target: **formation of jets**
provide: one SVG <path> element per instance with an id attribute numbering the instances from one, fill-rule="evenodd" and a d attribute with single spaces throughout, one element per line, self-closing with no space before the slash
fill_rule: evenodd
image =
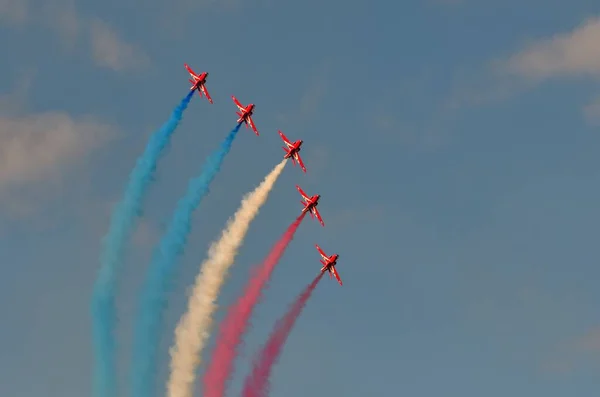
<path id="1" fill-rule="evenodd" d="M 281 131 L 277 131 L 284 143 L 283 149 L 285 152 L 284 159 L 291 159 L 294 166 L 298 163 L 303 172 L 306 173 L 306 169 L 299 153 L 304 140 L 298 140 L 292 143 Z M 246 106 L 242 105 L 236 97 L 232 95 L 232 99 L 239 111 L 236 112 L 238 124 L 245 123 L 246 128 L 251 128 L 258 137 L 260 135 L 252 118 L 255 106 L 252 102 Z M 296 187 L 302 198 L 301 202 L 304 207 L 301 213 L 304 214 L 308 212 L 313 219 L 317 219 L 320 224 L 324 227 L 325 226 L 321 216 L 317 208 L 320 198 L 319 194 L 311 196 L 307 195 L 297 184 Z M 206 87 L 207 71 L 197 75 L 185 62 L 184 66 L 192 78 L 188 81 L 193 84 L 190 88 L 191 91 L 197 90 L 200 97 L 205 96 L 209 103 L 213 104 L 213 100 L 210 96 Z M 343 285 L 336 267 L 339 256 L 338 254 L 327 256 L 319 246 L 315 245 L 317 250 L 322 258 L 320 261 L 322 265 L 321 272 L 329 272 L 330 279 L 335 277 L 339 284 Z"/>

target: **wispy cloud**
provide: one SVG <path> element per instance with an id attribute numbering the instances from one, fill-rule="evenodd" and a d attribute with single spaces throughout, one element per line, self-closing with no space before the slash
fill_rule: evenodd
<path id="1" fill-rule="evenodd" d="M 87 211 L 95 198 L 91 193 L 89 181 L 92 170 L 89 157 L 96 150 L 117 136 L 116 129 L 89 116 L 76 118 L 66 113 L 57 111 L 14 116 L 0 116 L 0 217 L 3 221 L 0 229 L 22 226 L 29 228 L 52 228 L 69 217 L 80 217 L 84 212 L 88 217 Z M 64 202 L 69 199 L 68 210 L 64 208 Z"/>
<path id="2" fill-rule="evenodd" d="M 245 2 L 242 0 L 172 0 L 174 1 L 165 2 L 160 5 L 160 11 L 161 19 L 157 21 L 162 33 L 173 37 L 182 37 L 190 25 L 188 22 L 196 19 L 199 14 L 204 14 L 211 13 L 216 14 L 224 12 L 233 12 L 238 11 Z M 272 0 L 261 0 L 264 2 Z"/>
<path id="3" fill-rule="evenodd" d="M 385 208 L 381 205 L 372 205 L 370 206 L 358 206 L 354 207 L 336 208 L 329 216 L 329 222 L 328 227 L 333 228 L 342 229 L 371 222 L 379 221 L 382 220 L 385 214 Z"/>
<path id="4" fill-rule="evenodd" d="M 16 117 L 0 116 L 0 192 L 6 187 L 34 182 L 45 177 L 51 177 L 64 166 L 84 157 L 92 150 L 112 136 L 114 129 L 87 117 L 76 119 L 63 112 L 49 112 Z"/>
<path id="5" fill-rule="evenodd" d="M 33 83 L 36 72 L 32 69 L 25 69 L 20 76 L 14 79 L 14 86 L 11 92 L 7 94 L 0 95 L 0 115 L 8 115 L 17 113 L 25 108 L 28 95 Z"/>
<path id="6" fill-rule="evenodd" d="M 26 22 L 29 16 L 29 9 L 27 0 L 0 0 L 0 22 L 2 22 L 14 25 L 18 25 L 22 24 Z"/>
<path id="7" fill-rule="evenodd" d="M 591 328 L 587 331 L 575 337 L 558 344 L 552 354 L 544 359 L 540 364 L 543 371 L 555 374 L 567 374 L 571 373 L 581 366 L 587 367 L 600 364 L 600 325 Z"/>
<path id="8" fill-rule="evenodd" d="M 494 62 L 495 72 L 506 77 L 512 75 L 518 79 L 512 80 L 508 93 L 521 89 L 533 86 L 551 78 L 567 78 L 596 79 L 600 78 L 600 53 L 597 46 L 600 41 L 600 17 L 593 17 L 585 20 L 578 26 L 567 32 L 560 32 L 549 38 L 532 41 L 523 48 L 503 61 Z M 582 110 L 583 116 L 589 124 L 598 124 L 600 120 L 600 98 L 584 106 Z"/>
<path id="9" fill-rule="evenodd" d="M 84 44 L 80 47 L 86 51 L 92 50 L 89 55 L 98 66 L 118 71 L 132 70 L 137 66 L 147 66 L 150 61 L 148 56 L 139 48 L 133 44 L 126 41 L 108 24 L 100 19 L 86 16 L 78 11 L 73 0 L 58 0 L 49 4 L 43 4 L 31 8 L 26 0 L 0 0 L 0 22 L 14 25 L 35 24 L 49 29 L 57 34 L 61 42 L 67 49 L 71 50 L 79 44 Z"/>
<path id="10" fill-rule="evenodd" d="M 462 5 L 467 1 L 465 0 L 428 0 L 431 2 L 429 3 L 444 5 L 453 6 L 458 5 Z"/>
<path id="11" fill-rule="evenodd" d="M 331 67 L 331 63 L 329 60 L 325 60 L 319 67 L 313 77 L 310 84 L 308 86 L 300 101 L 299 113 L 299 117 L 304 119 L 313 117 L 316 113 L 323 98 L 327 92 L 328 86 L 327 81 L 329 77 Z"/>
<path id="12" fill-rule="evenodd" d="M 11 93 L 0 96 L 0 199 L 4 213 L 11 212 L 18 218 L 35 212 L 35 203 L 49 200 L 51 195 L 58 192 L 64 177 L 74 170 L 80 171 L 86 167 L 80 167 L 91 152 L 118 136 L 116 127 L 100 121 L 91 116 L 73 117 L 64 112 L 58 111 L 36 113 L 26 112 L 26 103 L 29 90 L 33 82 L 33 73 L 29 72 L 16 82 L 15 87 Z M 47 189 L 52 186 L 58 186 L 57 192 L 51 192 Z M 42 200 L 38 194 L 40 190 L 44 192 Z"/>
<path id="13" fill-rule="evenodd" d="M 58 35 L 61 42 L 67 50 L 73 50 L 82 38 L 83 33 L 87 27 L 87 21 L 77 10 L 75 4 L 75 0 L 56 0 L 52 3 L 46 3 L 39 8 L 39 17 L 44 16 L 42 20 L 44 24 L 52 30 Z"/>
<path id="14" fill-rule="evenodd" d="M 321 145 L 313 145 L 302 149 L 302 157 L 309 172 L 305 175 L 305 179 L 309 182 L 313 183 L 322 179 L 321 171 L 325 170 L 329 163 L 331 152 L 325 147 Z M 299 167 L 297 163 L 295 167 Z"/>
<path id="15" fill-rule="evenodd" d="M 577 349 L 583 352 L 588 353 L 600 354 L 600 325 L 590 330 L 581 337 L 576 341 L 575 345 Z"/>
<path id="16" fill-rule="evenodd" d="M 600 125 L 600 98 L 596 98 L 596 99 L 588 104 L 583 108 L 583 112 L 584 116 L 588 122 L 593 125 Z"/>
<path id="17" fill-rule="evenodd" d="M 405 121 L 400 117 L 395 115 L 394 112 L 383 107 L 375 110 L 373 114 L 369 120 L 373 123 L 368 127 L 373 128 L 373 133 L 379 133 L 379 138 L 390 144 L 417 147 L 424 149 L 434 149 L 440 146 L 446 142 L 447 134 L 446 128 L 450 124 L 452 114 L 448 110 L 438 106 L 432 105 L 430 118 L 421 122 L 413 121 Z"/>
<path id="18" fill-rule="evenodd" d="M 115 32 L 105 23 L 98 19 L 92 19 L 89 23 L 92 55 L 97 64 L 117 71 L 121 71 L 127 69 L 132 69 L 135 67 L 146 66 L 149 62 L 149 58 L 139 49 L 132 45 L 121 40 Z"/>
<path id="19" fill-rule="evenodd" d="M 505 62 L 498 65 L 508 72 L 528 78 L 538 80 L 554 77 L 583 76 L 600 77 L 600 53 L 597 48 L 600 41 L 600 17 L 594 17 L 586 20 L 579 26 L 571 31 L 557 34 L 550 38 L 534 41 L 512 56 Z"/>
<path id="20" fill-rule="evenodd" d="M 456 115 L 453 108 L 447 105 L 447 98 L 437 98 L 440 87 L 435 83 L 436 77 L 432 71 L 425 68 L 418 73 L 409 77 L 402 76 L 388 82 L 385 91 L 369 102 L 366 109 L 366 124 L 362 127 L 377 135 L 377 139 L 382 140 L 391 145 L 408 146 L 422 150 L 435 150 L 447 142 L 451 125 Z M 398 92 L 402 92 L 402 96 L 398 97 Z"/>
<path id="21" fill-rule="evenodd" d="M 330 74 L 332 62 L 327 58 L 315 67 L 315 69 L 311 74 L 311 81 L 306 87 L 302 95 L 299 99 L 299 103 L 290 110 L 278 115 L 279 121 L 292 121 L 295 123 L 302 123 L 310 120 L 316 115 L 320 105 L 328 90 L 328 79 Z"/>
<path id="22" fill-rule="evenodd" d="M 506 56 L 497 58 L 477 69 L 470 70 L 457 79 L 456 87 L 446 101 L 445 109 L 454 111 L 465 106 L 479 105 L 508 99 L 516 94 L 533 88 L 550 79 L 589 79 L 596 80 L 600 78 L 600 53 L 597 49 L 597 44 L 600 40 L 600 17 L 592 17 L 584 20 L 578 25 L 569 30 L 556 33 L 550 37 L 531 40 L 519 49 Z M 600 100 L 586 105 L 582 111 L 586 119 L 591 122 L 597 122 L 600 114 Z"/>

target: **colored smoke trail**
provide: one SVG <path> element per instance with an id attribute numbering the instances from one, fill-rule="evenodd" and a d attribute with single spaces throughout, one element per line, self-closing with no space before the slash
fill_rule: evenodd
<path id="1" fill-rule="evenodd" d="M 187 107 L 195 91 L 190 91 L 187 95 L 173 111 L 168 121 L 156 132 L 152 135 L 142 155 L 138 160 L 131 174 L 122 199 L 112 214 L 109 230 L 103 241 L 103 248 L 100 261 L 101 267 L 95 283 L 91 305 L 93 328 L 93 345 L 95 360 L 93 392 L 95 397 L 112 397 L 116 395 L 117 387 L 116 383 L 115 348 L 114 328 L 117 321 L 116 317 L 115 294 L 117 287 L 117 276 L 120 270 L 124 249 L 131 234 L 136 216 L 140 213 L 143 197 L 152 179 L 157 162 L 164 149 L 169 143 L 172 135 L 182 118 L 183 113 Z"/>
<path id="2" fill-rule="evenodd" d="M 271 335 L 258 356 L 254 364 L 251 372 L 246 378 L 242 394 L 242 397 L 268 397 L 269 381 L 272 370 L 280 355 L 287 339 L 296 322 L 315 288 L 325 273 L 321 272 L 305 289 L 299 296 L 283 318 L 277 322 Z"/>
<path id="3" fill-rule="evenodd" d="M 217 307 L 215 303 L 227 275 L 228 270 L 233 264 L 247 233 L 251 223 L 258 214 L 260 209 L 265 203 L 275 183 L 288 161 L 284 159 L 270 172 L 256 189 L 244 197 L 240 207 L 229 221 L 222 233 L 221 238 L 210 247 L 208 257 L 200 267 L 200 272 L 197 277 L 193 291 L 188 302 L 188 311 L 181 319 L 175 331 L 175 343 L 171 350 L 171 373 L 167 385 L 167 396 L 172 397 L 192 397 L 196 370 L 201 362 L 201 353 L 208 340 L 213 321 L 212 317 Z"/>
<path id="4" fill-rule="evenodd" d="M 226 317 L 221 324 L 220 331 L 213 354 L 213 358 L 209 364 L 203 379 L 204 387 L 204 397 L 223 397 L 226 388 L 226 384 L 233 372 L 233 363 L 242 338 L 248 327 L 250 318 L 254 309 L 259 301 L 262 291 L 269 279 L 275 267 L 293 238 L 296 231 L 305 216 L 304 212 L 290 225 L 286 231 L 276 243 L 261 265 L 255 269 L 247 285 L 244 293 L 228 311 Z"/>
<path id="5" fill-rule="evenodd" d="M 142 292 L 141 304 L 134 330 L 134 340 L 132 366 L 132 391 L 133 397 L 151 397 L 155 392 L 154 382 L 157 377 L 157 364 L 156 359 L 158 347 L 160 340 L 160 328 L 170 284 L 174 276 L 175 264 L 185 245 L 190 231 L 193 212 L 208 193 L 210 184 L 218 173 L 223 162 L 230 149 L 240 127 L 239 123 L 225 139 L 218 150 L 213 153 L 207 160 L 200 176 L 191 180 L 186 195 L 178 202 L 177 207 L 168 229 L 154 254 Z"/>

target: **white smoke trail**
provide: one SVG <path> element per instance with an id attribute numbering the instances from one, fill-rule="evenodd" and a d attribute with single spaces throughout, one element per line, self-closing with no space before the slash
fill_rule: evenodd
<path id="1" fill-rule="evenodd" d="M 284 159 L 267 175 L 263 181 L 255 190 L 244 197 L 238 210 L 228 222 L 219 240 L 211 245 L 207 258 L 201 265 L 201 269 L 196 279 L 192 293 L 188 301 L 188 310 L 181 318 L 175 332 L 175 341 L 170 351 L 171 357 L 171 372 L 167 385 L 167 397 L 192 397 L 196 370 L 201 362 L 200 354 L 208 339 L 213 320 L 212 316 L 216 309 L 216 299 L 227 275 L 228 269 L 234 262 L 235 258 L 249 228 L 250 224 L 266 201 L 276 181 L 282 172 L 287 161 Z"/>

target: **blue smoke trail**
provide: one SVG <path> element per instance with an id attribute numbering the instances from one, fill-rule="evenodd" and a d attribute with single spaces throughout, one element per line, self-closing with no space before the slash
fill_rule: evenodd
<path id="1" fill-rule="evenodd" d="M 157 364 L 156 359 L 158 347 L 160 340 L 160 327 L 171 281 L 174 275 L 175 263 L 182 252 L 189 234 L 193 212 L 208 193 L 210 184 L 218 173 L 223 162 L 242 124 L 238 124 L 229 134 L 218 149 L 208 158 L 200 176 L 191 180 L 186 195 L 178 202 L 177 207 L 168 229 L 155 252 L 142 293 L 141 306 L 134 330 L 134 340 L 132 364 L 132 397 L 152 397 L 155 392 L 155 381 L 157 377 Z"/>
<path id="2" fill-rule="evenodd" d="M 133 228 L 135 218 L 139 215 L 143 197 L 152 179 L 157 162 L 163 150 L 170 143 L 170 138 L 181 120 L 184 111 L 187 107 L 195 91 L 190 91 L 187 95 L 173 111 L 168 121 L 156 132 L 151 137 L 142 156 L 138 158 L 135 167 L 131 173 L 122 200 L 112 214 L 109 230 L 103 241 L 103 252 L 100 260 L 101 266 L 94 288 L 91 305 L 93 328 L 93 345 L 95 357 L 94 382 L 93 389 L 95 397 L 113 397 L 117 395 L 114 328 L 117 322 L 115 305 L 116 277 L 119 272 L 125 246 Z"/>

